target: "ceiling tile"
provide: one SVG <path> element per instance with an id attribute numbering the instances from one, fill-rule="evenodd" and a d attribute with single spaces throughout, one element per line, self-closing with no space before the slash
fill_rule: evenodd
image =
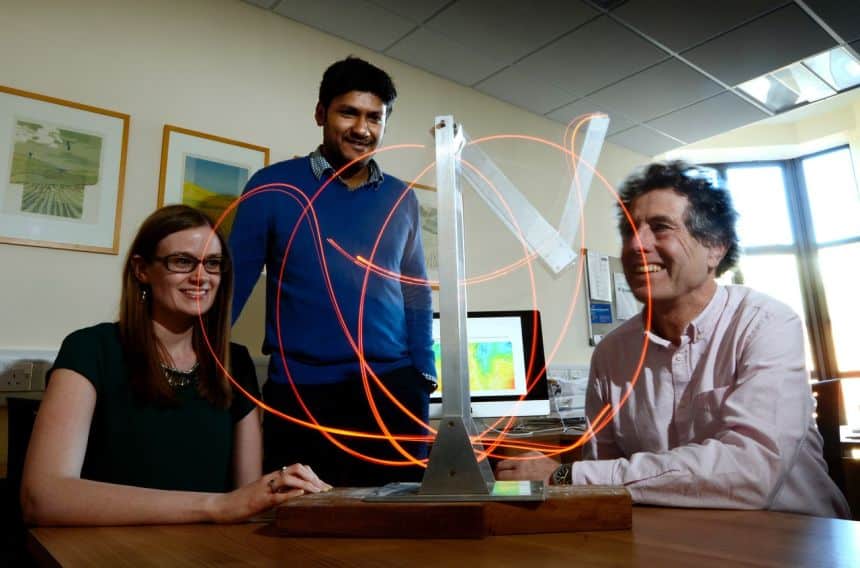
<path id="1" fill-rule="evenodd" d="M 714 97 L 648 122 L 649 125 L 674 137 L 689 143 L 748 124 L 767 117 L 768 115 L 732 92 L 727 91 Z"/>
<path id="2" fill-rule="evenodd" d="M 610 136 L 606 139 L 612 143 L 634 151 L 649 157 L 652 157 L 656 155 L 681 146 L 682 142 L 677 141 L 672 138 L 654 130 L 644 126 L 635 126 L 635 127 Z"/>
<path id="3" fill-rule="evenodd" d="M 429 28 L 453 39 L 470 49 L 486 54 L 505 63 L 512 63 L 565 33 L 581 25 L 597 15 L 597 11 L 581 2 L 566 0 L 541 0 L 538 10 L 534 4 L 520 0 L 495 0 L 491 3 L 481 0 L 459 0 L 426 23 Z"/>
<path id="4" fill-rule="evenodd" d="M 425 28 L 419 28 L 386 50 L 385 54 L 465 85 L 473 85 L 504 67 L 504 65 L 465 48 L 452 40 Z"/>
<path id="5" fill-rule="evenodd" d="M 851 42 L 860 39 L 860 3 L 856 0 L 805 0 L 806 5 L 811 9 L 846 42 Z"/>
<path id="6" fill-rule="evenodd" d="M 737 0 L 725 1 L 703 0 L 661 0 L 657 2 L 646 0 L 630 0 L 612 12 L 613 14 L 674 51 L 682 51 L 724 32 L 772 9 L 785 4 L 786 0 Z"/>
<path id="7" fill-rule="evenodd" d="M 609 111 L 588 98 L 583 98 L 551 112 L 545 115 L 551 119 L 566 124 L 568 124 L 576 118 L 589 113 L 596 112 L 604 112 L 609 115 L 610 121 L 607 133 L 609 135 L 625 130 L 635 126 L 636 122 L 618 113 Z"/>
<path id="8" fill-rule="evenodd" d="M 768 15 L 684 53 L 683 56 L 693 63 L 733 86 L 832 47 L 835 43 L 831 37 L 794 3 Z"/>
<path id="9" fill-rule="evenodd" d="M 590 95 L 590 99 L 610 110 L 620 112 L 637 121 L 645 121 L 662 115 L 671 111 L 717 94 L 724 89 L 719 85 L 687 65 L 675 59 L 672 59 L 657 65 Z"/>
<path id="10" fill-rule="evenodd" d="M 539 114 L 543 114 L 573 100 L 573 96 L 550 83 L 537 80 L 527 73 L 527 69 L 520 65 L 514 65 L 475 85 L 477 90 Z"/>
<path id="11" fill-rule="evenodd" d="M 409 19 L 417 23 L 421 23 L 438 11 L 444 6 L 450 2 L 450 0 L 369 0 L 373 3 L 381 6 L 393 12 Z"/>
<path id="12" fill-rule="evenodd" d="M 602 16 L 524 59 L 521 64 L 528 66 L 532 74 L 542 80 L 553 82 L 576 97 L 580 97 L 634 73 L 667 57 L 666 53 L 641 38 L 606 16 Z"/>
<path id="13" fill-rule="evenodd" d="M 409 20 L 365 0 L 351 0 L 347 2 L 336 0 L 316 0 L 312 2 L 301 0 L 282 0 L 274 7 L 274 12 L 289 18 L 380 52 L 415 28 L 415 24 Z"/>

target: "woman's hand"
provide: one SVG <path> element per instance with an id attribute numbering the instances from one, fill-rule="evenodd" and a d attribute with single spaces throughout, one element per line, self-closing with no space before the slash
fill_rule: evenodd
<path id="1" fill-rule="evenodd" d="M 258 480 L 226 494 L 214 495 L 210 504 L 211 517 L 214 522 L 221 523 L 239 522 L 284 503 L 289 499 L 307 493 L 316 493 L 331 490 L 332 486 L 320 480 L 309 466 L 294 464 L 290 466 L 285 466 L 280 470 L 264 475 Z"/>

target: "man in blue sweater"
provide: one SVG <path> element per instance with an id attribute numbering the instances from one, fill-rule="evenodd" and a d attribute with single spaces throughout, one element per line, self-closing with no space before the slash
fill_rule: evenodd
<path id="1" fill-rule="evenodd" d="M 396 93 L 392 79 L 382 70 L 361 59 L 350 57 L 332 64 L 324 73 L 314 117 L 323 130 L 323 143 L 308 156 L 274 164 L 256 172 L 245 188 L 246 197 L 240 206 L 229 239 L 235 263 L 234 321 L 238 317 L 265 264 L 267 278 L 264 353 L 271 354 L 268 379 L 263 388 L 264 402 L 288 416 L 340 429 L 377 434 L 382 432 L 372 411 L 362 376 L 360 358 L 414 418 L 403 412 L 383 393 L 368 372 L 368 390 L 388 430 L 395 435 L 427 435 L 429 394 L 436 387 L 431 331 L 432 312 L 430 286 L 414 282 L 426 279 L 417 199 L 402 181 L 383 172 L 369 153 L 379 148 Z M 421 479 L 422 467 L 376 464 L 353 455 L 353 451 L 378 460 L 409 463 L 388 440 L 333 435 L 337 444 L 316 430 L 266 412 L 264 423 L 264 464 L 270 469 L 294 462 L 310 464 L 323 479 L 340 486 L 374 486 L 389 482 Z M 410 442 L 401 446 L 417 458 L 427 457 L 426 443 Z M 359 257 L 388 273 L 367 272 Z"/>

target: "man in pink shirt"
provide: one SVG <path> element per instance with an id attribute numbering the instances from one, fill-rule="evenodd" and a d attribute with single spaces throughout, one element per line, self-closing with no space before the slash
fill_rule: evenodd
<path id="1" fill-rule="evenodd" d="M 850 519 L 850 512 L 843 495 L 829 477 L 822 456 L 822 441 L 813 419 L 813 401 L 805 368 L 802 326 L 798 316 L 786 306 L 758 292 L 739 286 L 719 287 L 715 279 L 736 263 L 739 253 L 735 214 L 728 192 L 694 175 L 683 163 L 655 164 L 626 182 L 619 195 L 630 217 L 621 211 L 622 263 L 632 293 L 647 306 L 639 316 L 630 319 L 605 337 L 593 352 L 585 410 L 592 428 L 601 428 L 583 449 L 586 460 L 564 465 L 537 454 L 533 460 L 504 460 L 497 465 L 497 479 L 535 479 L 558 483 L 626 485 L 636 503 L 683 507 L 762 509 Z"/>

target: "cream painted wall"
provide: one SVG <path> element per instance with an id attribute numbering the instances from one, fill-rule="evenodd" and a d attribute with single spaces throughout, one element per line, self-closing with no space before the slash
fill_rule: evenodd
<path id="1" fill-rule="evenodd" d="M 350 54 L 366 57 L 392 73 L 400 92 L 385 143 L 426 143 L 426 150 L 396 150 L 381 157 L 382 166 L 400 177 L 411 178 L 433 158 L 428 130 L 436 114 L 453 114 L 475 138 L 496 133 L 521 133 L 562 142 L 562 126 L 393 60 L 235 0 L 38 0 L 28 1 L 0 0 L 0 82 L 9 86 L 130 114 L 131 120 L 119 256 L 55 250 L 0 244 L 0 321 L 0 348 L 56 349 L 64 336 L 78 327 L 116 318 L 122 260 L 137 226 L 156 206 L 162 127 L 166 123 L 271 147 L 272 162 L 309 152 L 321 138 L 312 116 L 320 74 L 329 63 Z M 567 181 L 567 169 L 560 155 L 532 144 L 488 143 L 487 150 L 553 222 L 557 222 Z M 473 275 L 516 259 L 515 243 L 493 219 L 467 196 L 469 271 Z M 558 341 L 564 315 L 575 285 L 575 271 L 554 279 L 540 266 L 535 266 L 539 308 L 543 309 L 547 350 Z M 608 253 L 618 253 L 611 194 L 594 186 L 586 208 L 588 224 L 585 246 Z M 470 288 L 470 307 L 486 309 L 531 306 L 525 270 L 503 280 Z M 561 341 L 554 362 L 587 364 L 591 351 L 587 344 L 585 315 L 580 297 L 566 338 Z M 235 339 L 257 351 L 262 339 L 263 303 L 259 288 L 235 329 Z M 598 166 L 612 186 L 647 158 L 608 144 Z"/>
<path id="2" fill-rule="evenodd" d="M 698 163 L 787 159 L 820 151 L 846 144 L 851 148 L 855 171 L 860 173 L 860 90 L 856 89 L 832 98 L 707 139 L 667 153 L 662 157 L 670 159 L 683 159 Z"/>

